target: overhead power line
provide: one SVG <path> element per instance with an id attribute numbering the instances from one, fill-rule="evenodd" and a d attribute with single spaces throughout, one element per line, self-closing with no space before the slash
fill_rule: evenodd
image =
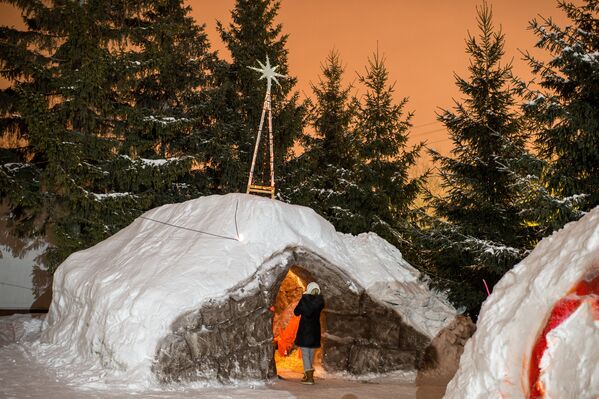
<path id="1" fill-rule="evenodd" d="M 412 129 L 417 129 L 423 127 L 432 125 L 438 123 L 442 123 L 436 120 L 434 121 L 433 121 L 426 123 L 413 126 L 412 125 Z"/>
<path id="2" fill-rule="evenodd" d="M 413 138 L 416 137 L 426 136 L 427 135 L 439 132 L 446 130 L 446 129 L 444 126 L 443 128 L 439 128 L 432 130 L 424 132 L 413 134 L 414 133 L 409 133 L 409 136 Z"/>
<path id="3" fill-rule="evenodd" d="M 428 145 L 442 142 L 451 141 L 451 139 L 449 138 L 443 138 L 445 139 L 438 140 L 431 142 L 427 143 Z"/>

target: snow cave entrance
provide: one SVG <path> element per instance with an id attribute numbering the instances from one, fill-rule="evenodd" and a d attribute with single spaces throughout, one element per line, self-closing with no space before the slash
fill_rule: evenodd
<path id="1" fill-rule="evenodd" d="M 295 338 L 299 323 L 300 318 L 294 315 L 293 311 L 305 290 L 308 283 L 315 280 L 306 270 L 297 265 L 290 268 L 281 282 L 275 301 L 271 309 L 273 313 L 273 333 L 274 355 L 277 373 L 279 374 L 298 373 L 303 373 L 303 366 L 301 356 L 301 351 L 294 343 Z M 317 349 L 315 356 L 315 367 L 320 368 L 321 364 L 321 349 Z M 321 328 L 324 329 L 324 311 L 321 315 Z"/>
<path id="2" fill-rule="evenodd" d="M 209 299 L 198 309 L 183 314 L 171 325 L 171 332 L 160 341 L 152 369 L 161 382 L 204 380 L 214 380 L 224 383 L 247 379 L 271 379 L 278 375 L 294 377 L 303 372 L 301 357 L 293 344 L 296 331 L 289 327 L 294 308 L 309 282 L 315 281 L 320 285 L 325 301 L 325 308 L 321 315 L 321 348 L 316 351 L 314 365 L 318 375 L 323 368 L 328 372 L 348 372 L 355 375 L 419 369 L 421 364 L 427 363 L 425 352 L 431 342 L 429 338 L 403 322 L 402 317 L 386 304 L 374 300 L 344 271 L 320 257 L 302 249 L 294 248 L 279 255 L 285 260 L 251 280 L 260 283 L 241 286 L 227 297 Z"/>

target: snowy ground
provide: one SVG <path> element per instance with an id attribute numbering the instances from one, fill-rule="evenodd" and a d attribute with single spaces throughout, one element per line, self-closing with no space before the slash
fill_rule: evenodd
<path id="1" fill-rule="evenodd" d="M 267 384 L 259 383 L 254 385 L 246 384 L 231 387 L 181 386 L 159 386 L 141 389 L 134 389 L 123 384 L 106 382 L 98 378 L 88 378 L 68 372 L 64 369 L 56 369 L 45 366 L 45 360 L 36 358 L 40 353 L 38 340 L 41 320 L 25 315 L 0 317 L 0 397 L 8 399 L 25 398 L 71 399 L 104 398 L 116 399 L 136 397 L 141 398 L 160 398 L 261 399 L 307 398 L 316 399 L 378 399 L 387 398 L 406 399 L 410 398 L 425 399 L 442 398 L 446 385 L 442 382 L 429 382 L 425 384 L 415 384 L 404 376 L 390 376 L 374 378 L 360 381 L 335 377 L 317 378 L 315 386 L 305 386 L 299 383 L 300 374 L 287 373 L 282 376 L 286 379 Z"/>

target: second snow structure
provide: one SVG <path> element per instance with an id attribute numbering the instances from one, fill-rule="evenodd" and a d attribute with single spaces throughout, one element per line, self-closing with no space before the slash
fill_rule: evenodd
<path id="1" fill-rule="evenodd" d="M 373 233 L 356 236 L 339 233 L 311 209 L 249 195 L 230 194 L 225 196 L 212 196 L 153 209 L 110 238 L 89 249 L 73 254 L 58 269 L 55 276 L 54 297 L 44 335 L 45 339 L 90 362 L 154 375 L 161 381 L 268 379 L 276 375 L 273 340 L 273 311 L 279 288 L 290 271 L 303 283 L 318 281 L 326 301 L 323 322 L 322 365 L 327 371 L 357 374 L 410 370 L 450 375 L 455 372 L 465 342 L 474 331 L 472 321 L 459 315 L 444 297 L 430 290 L 420 279 L 420 273 L 406 262 L 397 249 Z M 88 320 L 86 327 L 77 321 Z"/>

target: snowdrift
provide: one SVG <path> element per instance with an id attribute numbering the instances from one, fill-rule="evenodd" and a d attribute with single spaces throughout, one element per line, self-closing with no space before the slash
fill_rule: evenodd
<path id="1" fill-rule="evenodd" d="M 468 399 L 511 398 L 563 398 L 594 399 L 599 397 L 599 208 L 595 208 L 580 220 L 572 223 L 540 242 L 530 255 L 506 274 L 494 288 L 492 295 L 483 303 L 475 335 L 466 345 L 457 374 L 449 384 L 445 398 Z"/>
<path id="2" fill-rule="evenodd" d="M 322 363 L 328 370 L 361 373 L 434 368 L 454 371 L 465 341 L 472 333 L 470 320 L 456 316 L 456 311 L 443 297 L 432 292 L 419 279 L 419 272 L 408 264 L 396 248 L 373 233 L 356 236 L 341 234 L 311 209 L 244 194 L 230 194 L 225 196 L 211 196 L 150 210 L 115 235 L 91 248 L 72 254 L 58 269 L 54 278 L 54 297 L 44 328 L 42 339 L 64 365 L 72 364 L 106 375 L 121 375 L 132 381 L 152 381 L 266 379 L 275 375 L 273 355 L 271 307 L 281 282 L 291 267 L 307 280 L 318 280 L 327 301 Z"/>

